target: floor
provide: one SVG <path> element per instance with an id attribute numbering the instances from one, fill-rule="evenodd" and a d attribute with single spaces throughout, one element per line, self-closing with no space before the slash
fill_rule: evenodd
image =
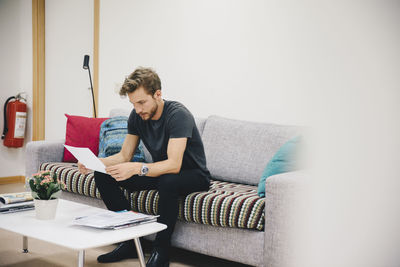
<path id="1" fill-rule="evenodd" d="M 63 267 L 76 266 L 78 255 L 76 251 L 65 248 L 34 239 L 29 239 L 29 254 L 22 253 L 22 236 L 17 234 L 0 229 L 0 266 L 9 266 L 16 267 L 20 266 L 45 267 Z M 171 267 L 195 266 L 202 267 L 246 267 L 249 266 L 196 253 L 181 249 L 173 248 L 171 254 Z M 117 263 L 105 264 L 99 264 L 96 259 L 98 255 L 109 252 L 115 248 L 115 246 L 107 246 L 85 251 L 85 266 L 111 266 L 115 267 L 124 266 L 139 266 L 139 261 L 136 259 L 125 260 Z M 0 185 L 0 193 L 17 192 L 25 191 L 24 184 L 14 184 Z M 150 256 L 151 250 L 151 242 L 144 240 L 142 244 L 146 259 Z"/>

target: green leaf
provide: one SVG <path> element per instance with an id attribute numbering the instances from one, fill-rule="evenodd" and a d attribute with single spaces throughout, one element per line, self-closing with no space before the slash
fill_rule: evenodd
<path id="1" fill-rule="evenodd" d="M 39 187 L 37 191 L 38 195 L 40 199 L 46 200 L 48 199 L 47 194 L 47 190 L 46 188 L 42 186 L 43 187 Z"/>
<path id="2" fill-rule="evenodd" d="M 35 189 L 34 180 L 32 179 L 30 180 L 29 181 L 29 185 L 31 190 L 34 191 L 35 191 Z"/>
<path id="3" fill-rule="evenodd" d="M 54 184 L 49 184 L 49 188 L 48 186 L 46 194 L 48 200 L 49 199 L 50 199 L 52 194 L 53 194 L 56 189 L 56 185 Z"/>

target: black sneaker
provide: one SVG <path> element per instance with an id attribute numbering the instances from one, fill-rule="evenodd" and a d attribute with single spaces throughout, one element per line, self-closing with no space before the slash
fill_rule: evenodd
<path id="1" fill-rule="evenodd" d="M 134 258 L 138 258 L 135 245 L 133 240 L 129 240 L 121 243 L 112 251 L 108 253 L 98 256 L 97 261 L 100 263 L 107 263 L 120 261 L 124 259 Z"/>

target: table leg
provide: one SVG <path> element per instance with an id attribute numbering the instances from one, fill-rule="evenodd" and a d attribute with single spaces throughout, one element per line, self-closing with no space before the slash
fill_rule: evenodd
<path id="1" fill-rule="evenodd" d="M 142 249 L 140 242 L 140 239 L 138 238 L 134 238 L 134 240 L 138 256 L 140 262 L 140 266 L 143 267 L 147 266 L 145 264 L 145 262 L 144 257 Z"/>
<path id="2" fill-rule="evenodd" d="M 78 261 L 78 267 L 82 267 L 84 266 L 85 250 L 79 250 Z"/>
<path id="3" fill-rule="evenodd" d="M 27 236 L 23 236 L 23 253 L 28 253 L 28 240 Z"/>

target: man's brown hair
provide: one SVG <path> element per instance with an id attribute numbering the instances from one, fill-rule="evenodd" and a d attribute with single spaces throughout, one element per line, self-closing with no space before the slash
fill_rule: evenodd
<path id="1" fill-rule="evenodd" d="M 161 82 L 159 77 L 157 73 L 153 69 L 149 68 L 139 67 L 125 79 L 124 83 L 121 88 L 119 92 L 120 96 L 124 96 L 135 91 L 135 90 L 142 85 L 147 93 L 153 96 L 157 90 L 161 90 Z"/>

